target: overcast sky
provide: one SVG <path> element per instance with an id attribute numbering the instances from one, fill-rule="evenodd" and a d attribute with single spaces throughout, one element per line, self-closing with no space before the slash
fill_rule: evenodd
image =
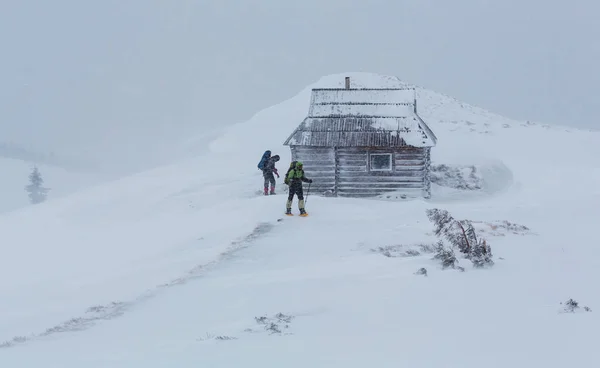
<path id="1" fill-rule="evenodd" d="M 288 98 L 324 75 L 349 71 L 363 71 L 395 75 L 410 82 L 514 118 L 599 129 L 600 41 L 600 2 L 591 0 L 488 0 L 101 0 L 21 0 L 0 2 L 0 141 L 27 142 L 40 149 L 79 150 L 83 156 L 115 144 L 113 155 L 124 154 L 141 157 L 152 152 L 142 143 L 159 138 L 167 144 L 190 132 L 247 119 L 257 111 Z"/>

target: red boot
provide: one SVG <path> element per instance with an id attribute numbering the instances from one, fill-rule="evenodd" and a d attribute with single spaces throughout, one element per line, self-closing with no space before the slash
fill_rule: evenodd
<path id="1" fill-rule="evenodd" d="M 264 190 L 264 194 L 265 196 L 269 195 L 268 188 L 269 187 L 265 187 Z"/>
<path id="2" fill-rule="evenodd" d="M 277 194 L 275 193 L 275 189 L 276 188 L 272 187 L 271 188 L 270 194 L 273 195 Z"/>

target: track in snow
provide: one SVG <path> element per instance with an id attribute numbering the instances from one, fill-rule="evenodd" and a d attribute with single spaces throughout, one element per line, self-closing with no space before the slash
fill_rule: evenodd
<path id="1" fill-rule="evenodd" d="M 148 290 L 130 301 L 120 302 L 114 302 L 104 305 L 93 306 L 87 309 L 84 315 L 76 317 L 49 328 L 43 332 L 24 336 L 15 336 L 10 340 L 0 343 L 0 348 L 8 348 L 59 333 L 84 331 L 92 327 L 97 323 L 103 320 L 111 320 L 119 317 L 125 314 L 130 308 L 157 296 L 163 290 L 176 286 L 183 285 L 193 280 L 204 276 L 206 272 L 231 258 L 237 252 L 246 248 L 266 234 L 274 228 L 275 224 L 271 222 L 262 222 L 255 227 L 252 232 L 240 239 L 232 242 L 229 247 L 214 260 L 205 264 L 197 265 L 182 276 Z"/>

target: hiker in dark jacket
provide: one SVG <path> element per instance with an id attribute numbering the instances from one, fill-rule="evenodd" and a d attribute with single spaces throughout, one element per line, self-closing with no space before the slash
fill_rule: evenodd
<path id="1" fill-rule="evenodd" d="M 264 195 L 270 195 L 268 194 L 275 195 L 275 188 L 276 182 L 274 177 L 274 173 L 279 178 L 278 170 L 275 167 L 275 163 L 279 161 L 281 157 L 278 155 L 274 155 L 267 160 L 263 168 L 264 186 Z M 269 191 L 269 182 L 271 186 L 270 194 Z"/>
<path id="2" fill-rule="evenodd" d="M 291 208 L 293 200 L 294 195 L 296 195 L 298 199 L 298 207 L 300 211 L 300 216 L 306 216 L 307 214 L 305 210 L 304 201 L 302 182 L 306 182 L 311 183 L 314 181 L 305 177 L 305 175 L 302 162 L 297 161 L 295 167 L 290 170 L 289 171 L 286 177 L 286 182 L 289 186 L 289 192 L 288 199 L 286 205 L 286 215 L 291 215 Z"/>

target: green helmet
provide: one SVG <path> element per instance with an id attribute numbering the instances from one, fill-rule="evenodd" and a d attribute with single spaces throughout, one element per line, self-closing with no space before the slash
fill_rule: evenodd
<path id="1" fill-rule="evenodd" d="M 304 164 L 300 161 L 297 161 L 296 164 L 296 168 L 301 169 L 302 169 L 303 165 Z"/>

